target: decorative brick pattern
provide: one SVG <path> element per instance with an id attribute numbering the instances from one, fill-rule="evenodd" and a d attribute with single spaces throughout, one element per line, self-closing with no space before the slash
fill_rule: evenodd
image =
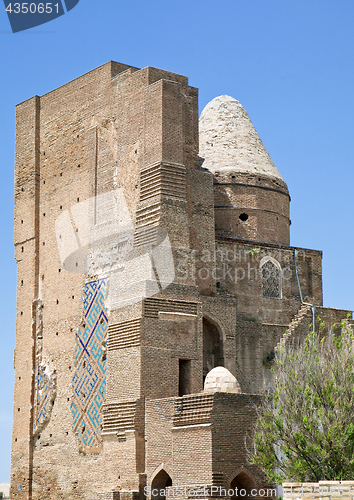
<path id="1" fill-rule="evenodd" d="M 144 316 L 151 318 L 158 318 L 158 313 L 163 311 L 164 312 L 184 313 L 191 315 L 197 315 L 197 304 L 191 302 L 174 300 L 164 299 L 150 298 L 152 299 L 145 299 L 144 304 Z"/>
<path id="2" fill-rule="evenodd" d="M 108 327 L 108 338 L 107 347 L 109 351 L 131 347 L 140 346 L 141 326 L 141 318 L 132 320 L 117 324 L 113 324 Z"/>
<path id="3" fill-rule="evenodd" d="M 198 395 L 185 396 L 181 398 L 177 398 L 175 401 L 175 412 L 173 418 L 173 426 L 186 425 L 191 425 L 199 423 L 206 423 L 211 421 L 211 414 L 214 402 L 214 395 L 202 394 L 196 394 Z"/>
<path id="4" fill-rule="evenodd" d="M 105 404 L 102 409 L 103 419 L 103 434 L 114 433 L 121 437 L 124 437 L 124 432 L 129 429 L 135 429 L 136 403 L 134 402 L 128 402 L 126 403 L 115 403 Z"/>
<path id="5" fill-rule="evenodd" d="M 141 179 L 140 202 L 158 195 L 181 199 L 186 199 L 186 169 L 183 165 L 163 164 L 158 165 L 154 165 L 145 169 L 141 173 Z"/>

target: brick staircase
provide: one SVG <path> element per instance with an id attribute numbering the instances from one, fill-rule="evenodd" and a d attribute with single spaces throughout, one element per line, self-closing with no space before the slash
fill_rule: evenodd
<path id="1" fill-rule="evenodd" d="M 289 344 L 294 345 L 295 340 L 299 340 L 299 335 L 298 335 L 300 328 L 303 324 L 305 318 L 310 314 L 312 314 L 311 307 L 312 306 L 303 304 L 296 315 L 295 315 L 293 320 L 284 334 L 276 346 L 274 350 L 276 352 L 289 345 Z"/>

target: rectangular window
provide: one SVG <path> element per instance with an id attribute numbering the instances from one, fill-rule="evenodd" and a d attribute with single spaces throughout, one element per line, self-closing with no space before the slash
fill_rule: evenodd
<path id="1" fill-rule="evenodd" d="M 179 359 L 179 396 L 182 396 L 186 394 L 190 394 L 191 392 L 191 360 L 185 359 Z"/>

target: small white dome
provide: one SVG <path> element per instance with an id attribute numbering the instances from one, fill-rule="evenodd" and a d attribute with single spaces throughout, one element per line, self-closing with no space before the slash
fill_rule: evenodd
<path id="1" fill-rule="evenodd" d="M 207 374 L 204 385 L 204 391 L 221 392 L 241 393 L 241 390 L 239 384 L 234 376 L 225 368 L 220 366 L 214 368 Z"/>
<path id="2" fill-rule="evenodd" d="M 271 159 L 247 113 L 239 101 L 227 95 L 223 95 L 215 98 L 207 104 L 201 114 L 199 122 L 199 156 L 204 159 L 202 166 L 215 174 L 217 172 L 223 173 L 240 172 L 266 176 L 284 181 Z"/>

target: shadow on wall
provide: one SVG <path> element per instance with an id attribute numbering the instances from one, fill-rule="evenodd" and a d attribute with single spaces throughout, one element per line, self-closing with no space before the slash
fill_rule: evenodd
<path id="1" fill-rule="evenodd" d="M 255 498 L 251 496 L 251 491 L 255 486 L 254 482 L 245 472 L 241 472 L 233 479 L 229 487 L 234 490 L 235 494 L 231 498 L 231 500 L 234 500 L 238 498 Z M 245 495 L 243 490 L 247 491 Z"/>
<path id="2" fill-rule="evenodd" d="M 224 366 L 222 335 L 220 331 L 217 326 L 208 319 L 204 317 L 203 320 L 203 386 L 208 373 L 214 368 L 218 366 Z"/>
<path id="3" fill-rule="evenodd" d="M 152 494 L 152 500 L 165 500 L 166 496 L 165 491 L 167 487 L 172 486 L 172 480 L 170 476 L 162 469 L 155 477 L 152 482 L 151 488 Z M 153 489 L 158 490 L 158 494 L 154 496 L 153 491 Z"/>

